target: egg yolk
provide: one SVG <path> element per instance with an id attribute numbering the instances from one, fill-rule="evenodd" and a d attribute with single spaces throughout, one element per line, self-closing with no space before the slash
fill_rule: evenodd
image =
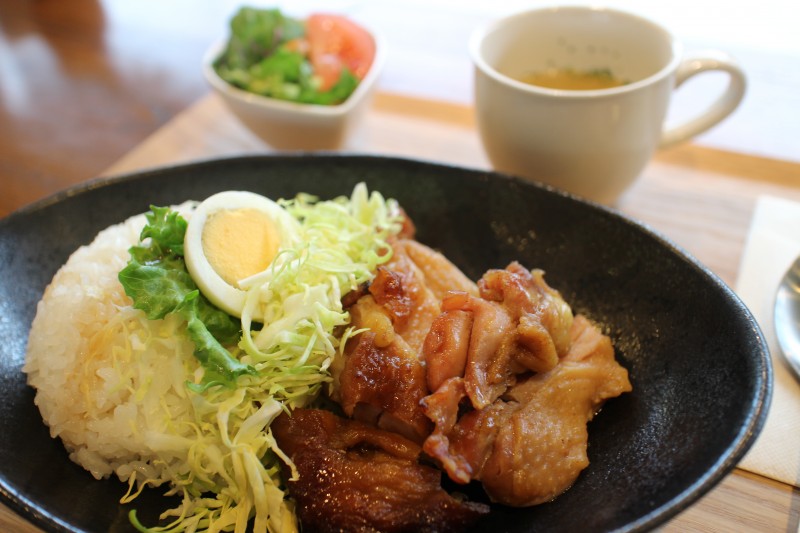
<path id="1" fill-rule="evenodd" d="M 210 215 L 204 225 L 202 233 L 202 247 L 207 260 L 218 275 L 230 285 L 237 287 L 240 280 L 261 272 L 266 269 L 276 256 L 280 242 L 280 237 L 273 221 L 263 212 L 253 208 L 243 208 L 232 210 L 221 210 Z"/>

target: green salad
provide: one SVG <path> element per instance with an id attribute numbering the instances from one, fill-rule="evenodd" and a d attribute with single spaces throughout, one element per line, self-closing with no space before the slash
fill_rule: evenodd
<path id="1" fill-rule="evenodd" d="M 222 53 L 212 65 L 221 78 L 235 87 L 263 96 L 300 103 L 323 105 L 334 105 L 344 102 L 353 92 L 370 67 L 375 55 L 375 44 L 371 35 L 357 24 L 340 15 L 314 14 L 302 20 L 284 14 L 278 9 L 264 9 L 243 6 L 230 21 L 230 36 Z"/>

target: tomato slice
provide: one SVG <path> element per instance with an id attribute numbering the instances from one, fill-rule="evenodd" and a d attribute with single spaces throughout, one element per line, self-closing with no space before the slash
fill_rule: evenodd
<path id="1" fill-rule="evenodd" d="M 317 13 L 310 15 L 306 21 L 306 35 L 309 45 L 309 58 L 315 73 L 321 80 L 321 91 L 329 90 L 339 79 L 343 66 L 347 67 L 359 80 L 364 78 L 374 60 L 376 48 L 374 39 L 366 30 L 351 20 L 339 15 Z"/>

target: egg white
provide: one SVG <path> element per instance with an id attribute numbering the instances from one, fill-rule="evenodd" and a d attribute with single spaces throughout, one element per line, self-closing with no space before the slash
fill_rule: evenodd
<path id="1" fill-rule="evenodd" d="M 281 241 L 278 250 L 289 247 L 296 243 L 299 233 L 299 223 L 284 209 L 275 202 L 261 195 L 245 191 L 224 191 L 211 196 L 198 205 L 189 220 L 184 240 L 184 256 L 188 272 L 204 296 L 223 311 L 240 318 L 245 304 L 246 292 L 226 282 L 214 269 L 206 256 L 202 241 L 204 227 L 209 217 L 220 210 L 255 209 L 266 215 L 274 223 Z M 261 317 L 253 316 L 257 320 Z"/>

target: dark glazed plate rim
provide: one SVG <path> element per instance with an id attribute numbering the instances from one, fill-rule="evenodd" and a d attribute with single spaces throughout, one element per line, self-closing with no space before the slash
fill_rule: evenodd
<path id="1" fill-rule="evenodd" d="M 762 334 L 753 316 L 734 292 L 706 267 L 679 247 L 652 229 L 609 208 L 588 202 L 545 186 L 523 181 L 507 175 L 412 159 L 380 156 L 325 154 L 261 155 L 213 159 L 164 167 L 112 177 L 95 179 L 70 188 L 19 209 L 0 220 L 0 241 L 13 225 L 96 190 L 116 187 L 122 184 L 135 185 L 149 179 L 169 179 L 174 173 L 197 172 L 219 172 L 219 168 L 231 165 L 242 168 L 252 164 L 267 169 L 279 165 L 286 167 L 338 165 L 343 168 L 370 169 L 374 172 L 391 168 L 399 168 L 431 173 L 449 173 L 472 183 L 482 182 L 481 187 L 514 188 L 544 201 L 561 202 L 570 209 L 595 217 L 654 242 L 664 253 L 675 258 L 677 264 L 699 276 L 724 299 L 731 312 L 741 319 L 752 347 L 751 359 L 754 369 L 748 377 L 752 381 L 753 393 L 737 431 L 723 451 L 691 482 L 669 499 L 638 518 L 614 529 L 618 531 L 645 531 L 663 523 L 688 507 L 705 494 L 730 472 L 751 446 L 764 424 L 771 397 L 772 371 L 767 347 Z M 69 521 L 48 512 L 45 507 L 25 496 L 23 490 L 9 483 L 0 464 L 0 500 L 38 526 L 50 531 L 75 531 Z M 4 265 L 0 256 L 0 273 Z"/>

